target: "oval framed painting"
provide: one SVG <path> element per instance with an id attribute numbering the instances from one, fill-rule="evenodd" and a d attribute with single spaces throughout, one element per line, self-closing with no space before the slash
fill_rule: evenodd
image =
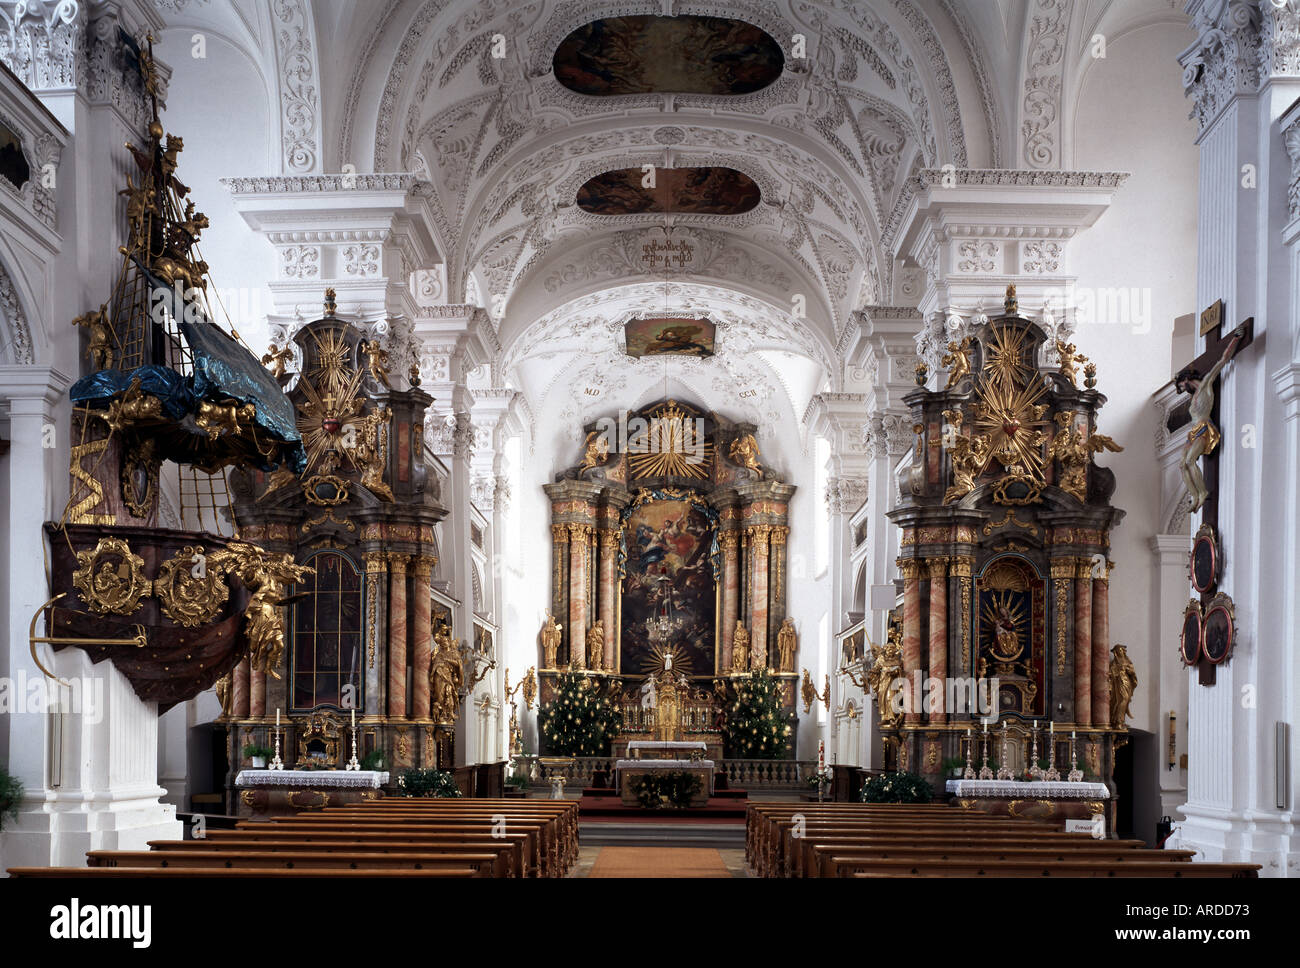
<path id="1" fill-rule="evenodd" d="M 1203 621 L 1200 603 L 1192 599 L 1184 611 L 1180 641 L 1180 653 L 1183 663 L 1188 666 L 1193 666 L 1198 662 L 1202 647 Z"/>
<path id="2" fill-rule="evenodd" d="M 1202 630 L 1202 646 L 1205 656 L 1211 663 L 1220 664 L 1229 658 L 1235 642 L 1235 607 L 1230 597 L 1220 592 L 1212 599 L 1206 612 Z"/>
<path id="3" fill-rule="evenodd" d="M 1190 561 L 1190 572 L 1191 582 L 1196 592 L 1206 594 L 1213 590 L 1217 584 L 1221 573 L 1221 555 L 1213 526 L 1202 525 L 1195 536 Z"/>

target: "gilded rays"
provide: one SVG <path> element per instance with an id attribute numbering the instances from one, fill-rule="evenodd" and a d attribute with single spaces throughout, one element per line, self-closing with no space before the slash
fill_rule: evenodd
<path id="1" fill-rule="evenodd" d="M 707 479 L 713 455 L 713 443 L 706 438 L 703 419 L 689 417 L 675 402 L 671 401 L 652 415 L 647 428 L 628 441 L 629 462 L 633 477 L 673 476 Z"/>

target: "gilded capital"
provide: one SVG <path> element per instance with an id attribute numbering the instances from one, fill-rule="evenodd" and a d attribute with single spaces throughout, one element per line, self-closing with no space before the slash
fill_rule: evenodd
<path id="1" fill-rule="evenodd" d="M 406 574 L 407 567 L 412 557 L 404 553 L 394 552 L 386 552 L 386 557 L 388 561 L 390 569 L 394 574 Z"/>
<path id="2" fill-rule="evenodd" d="M 436 565 L 437 560 L 434 556 L 426 555 L 419 555 L 414 558 L 412 566 L 412 573 L 418 578 L 423 579 L 427 579 L 431 577 L 433 567 Z"/>
<path id="3" fill-rule="evenodd" d="M 556 543 L 568 543 L 569 528 L 567 524 L 551 524 L 552 539 Z"/>
<path id="4" fill-rule="evenodd" d="M 364 552 L 362 556 L 365 566 L 366 573 L 371 574 L 382 574 L 386 572 L 387 568 L 387 556 L 385 552 L 375 551 L 373 552 Z"/>
<path id="5" fill-rule="evenodd" d="M 973 560 L 968 557 L 957 557 L 952 560 L 952 573 L 955 577 L 966 578 L 971 578 L 973 573 Z"/>
<path id="6" fill-rule="evenodd" d="M 896 563 L 900 573 L 905 580 L 914 580 L 918 578 L 920 574 L 920 559 L 910 558 L 899 558 Z"/>
<path id="7" fill-rule="evenodd" d="M 947 570 L 948 560 L 946 557 L 934 557 L 926 559 L 926 561 L 931 581 L 941 581 L 945 579 Z"/>

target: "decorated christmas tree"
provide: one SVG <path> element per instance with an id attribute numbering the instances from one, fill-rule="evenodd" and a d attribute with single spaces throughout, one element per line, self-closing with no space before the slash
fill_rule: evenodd
<path id="1" fill-rule="evenodd" d="M 791 727 L 787 716 L 782 709 L 780 684 L 768 670 L 760 670 L 747 677 L 738 678 L 736 682 L 736 696 L 729 707 L 723 730 L 728 756 L 745 759 L 778 759 L 786 756 L 790 742 Z"/>
<path id="2" fill-rule="evenodd" d="M 543 708 L 540 729 L 547 752 L 555 756 L 599 756 L 608 754 L 611 741 L 622 728 L 622 712 L 602 692 L 597 680 L 571 671 L 558 675 L 552 700 Z"/>

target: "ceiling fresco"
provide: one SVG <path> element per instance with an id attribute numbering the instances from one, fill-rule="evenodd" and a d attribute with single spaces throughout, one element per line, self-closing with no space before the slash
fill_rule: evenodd
<path id="1" fill-rule="evenodd" d="M 735 215 L 750 211 L 758 205 L 762 195 L 758 185 L 748 176 L 732 168 L 710 167 L 658 168 L 653 170 L 653 187 L 644 187 L 649 175 L 643 168 L 625 168 L 603 173 L 590 179 L 579 188 L 576 199 L 578 207 L 589 213 L 600 215 L 622 215 L 652 213 Z"/>

